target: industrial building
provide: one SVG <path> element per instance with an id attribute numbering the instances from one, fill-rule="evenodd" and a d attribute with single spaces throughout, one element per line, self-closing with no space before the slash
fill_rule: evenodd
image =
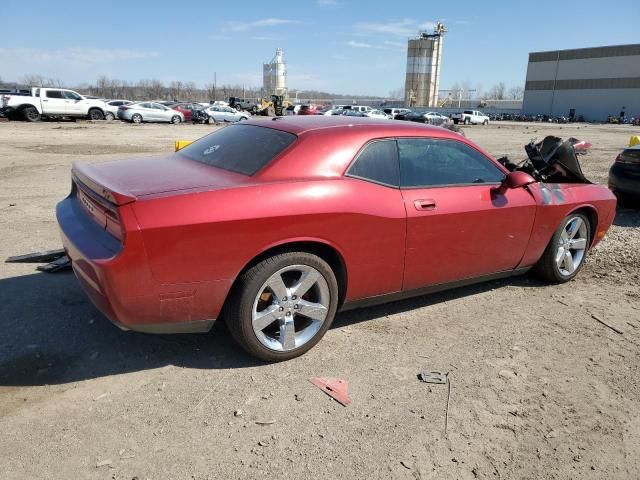
<path id="1" fill-rule="evenodd" d="M 416 37 L 408 40 L 407 61 L 405 87 L 405 104 L 409 107 L 436 107 L 438 103 L 438 97 L 443 38 L 446 28 L 442 23 L 438 23 L 433 34 L 422 32 Z"/>
<path id="2" fill-rule="evenodd" d="M 610 115 L 618 118 L 622 114 L 628 117 L 640 114 L 640 44 L 611 46 L 530 53 L 528 66 L 523 104 L 523 114 L 545 114 L 553 116 L 582 117 L 588 121 L 604 121 Z"/>
<path id="3" fill-rule="evenodd" d="M 286 73 L 286 65 L 284 59 L 282 48 L 278 48 L 273 59 L 268 63 L 263 64 L 263 92 L 266 97 L 273 95 L 287 96 Z"/>

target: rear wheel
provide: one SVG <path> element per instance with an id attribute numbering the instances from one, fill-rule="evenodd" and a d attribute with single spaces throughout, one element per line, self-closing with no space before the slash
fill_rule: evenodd
<path id="1" fill-rule="evenodd" d="M 131 122 L 139 124 L 140 123 L 144 120 L 143 119 L 141 115 L 136 113 L 137 114 L 133 114 L 131 118 Z"/>
<path id="2" fill-rule="evenodd" d="M 105 115 L 105 120 L 108 121 L 113 121 L 115 119 L 115 115 L 111 112 L 107 112 Z"/>
<path id="3" fill-rule="evenodd" d="M 41 116 L 37 109 L 32 106 L 28 106 L 30 107 L 25 107 L 22 111 L 23 119 L 29 122 L 36 122 L 41 120 Z"/>
<path id="4" fill-rule="evenodd" d="M 297 357 L 309 350 L 320 340 L 332 323 L 336 312 L 338 300 L 338 288 L 336 278 L 330 266 L 321 258 L 305 252 L 290 252 L 273 256 L 264 260 L 248 270 L 240 277 L 225 309 L 226 322 L 233 337 L 242 347 L 255 357 L 268 361 L 281 361 Z"/>
<path id="5" fill-rule="evenodd" d="M 171 119 L 171 123 L 176 124 L 176 125 L 181 123 L 181 119 L 180 116 L 176 115 L 174 115 Z"/>
<path id="6" fill-rule="evenodd" d="M 590 244 L 590 236 L 591 232 L 589 219 L 583 214 L 575 213 L 565 218 L 555 232 L 543 255 L 534 268 L 534 272 L 540 277 L 553 283 L 564 283 L 575 277 L 582 267 L 586 257 L 587 249 Z"/>
<path id="7" fill-rule="evenodd" d="M 484 124 L 485 126 L 489 124 L 489 121 L 488 120 L 484 120 L 483 122 L 483 126 Z"/>
<path id="8" fill-rule="evenodd" d="M 471 123 L 469 118 L 465 118 L 464 120 L 464 124 L 467 125 L 469 125 Z"/>
<path id="9" fill-rule="evenodd" d="M 103 112 L 101 110 L 97 109 L 90 109 L 88 113 L 88 117 L 92 120 L 104 120 L 105 116 Z"/>

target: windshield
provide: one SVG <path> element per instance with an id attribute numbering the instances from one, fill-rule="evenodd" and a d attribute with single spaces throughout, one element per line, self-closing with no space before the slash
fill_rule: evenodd
<path id="1" fill-rule="evenodd" d="M 178 155 L 215 167 L 249 176 L 253 175 L 294 142 L 297 137 L 290 133 L 268 128 L 252 125 L 231 125 L 204 137 L 178 151 Z"/>

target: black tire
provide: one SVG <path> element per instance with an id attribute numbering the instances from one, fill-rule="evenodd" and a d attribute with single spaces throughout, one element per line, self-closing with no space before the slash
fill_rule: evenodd
<path id="1" fill-rule="evenodd" d="M 215 123 L 215 119 L 212 117 L 208 117 L 207 122 L 210 125 Z"/>
<path id="2" fill-rule="evenodd" d="M 270 362 L 284 361 L 300 356 L 317 344 L 329 328 L 335 316 L 338 303 L 338 287 L 335 275 L 330 266 L 322 258 L 306 252 L 288 252 L 273 256 L 262 261 L 241 274 L 231 293 L 224 310 L 224 318 L 230 332 L 235 341 L 249 353 L 259 359 Z M 283 268 L 293 265 L 305 265 L 315 268 L 325 279 L 329 288 L 330 300 L 327 315 L 322 325 L 316 334 L 300 347 L 286 351 L 278 351 L 268 348 L 260 342 L 253 330 L 252 319 L 253 305 L 263 284 L 275 273 Z"/>
<path id="3" fill-rule="evenodd" d="M 591 227 L 590 222 L 587 216 L 581 213 L 572 213 L 563 219 L 551 239 L 542 256 L 533 269 L 533 273 L 541 279 L 553 283 L 558 284 L 567 282 L 574 278 L 583 267 L 587 254 L 588 247 L 591 243 Z M 555 258 L 561 235 L 569 222 L 576 217 L 580 217 L 586 226 L 586 243 L 587 247 L 579 264 L 571 274 L 567 275 L 561 272 Z"/>
<path id="4" fill-rule="evenodd" d="M 93 108 L 89 110 L 88 115 L 89 119 L 92 120 L 102 120 L 106 119 L 104 114 L 101 110 L 96 108 Z"/>
<path id="5" fill-rule="evenodd" d="M 177 125 L 181 123 L 181 119 L 180 116 L 176 115 L 174 115 L 171 119 L 171 123 L 175 125 Z"/>
<path id="6" fill-rule="evenodd" d="M 33 106 L 29 106 L 22 109 L 22 115 L 24 120 L 30 122 L 37 122 L 41 120 L 41 116 L 37 109 Z"/>
<path id="7" fill-rule="evenodd" d="M 137 113 L 132 115 L 131 120 L 132 123 L 136 123 L 138 124 L 142 123 L 143 119 L 141 115 Z"/>
<path id="8" fill-rule="evenodd" d="M 115 120 L 115 115 L 111 112 L 107 112 L 105 115 L 105 120 L 107 121 L 111 121 Z"/>
<path id="9" fill-rule="evenodd" d="M 484 127 L 485 126 L 489 124 L 489 121 L 488 120 L 484 120 L 483 123 Z"/>
<path id="10" fill-rule="evenodd" d="M 469 118 L 465 118 L 464 120 L 464 124 L 467 125 L 469 125 L 471 123 Z"/>

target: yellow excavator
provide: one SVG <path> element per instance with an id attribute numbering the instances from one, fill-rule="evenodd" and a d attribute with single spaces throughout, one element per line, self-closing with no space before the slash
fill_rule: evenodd
<path id="1" fill-rule="evenodd" d="M 291 103 L 289 99 L 282 95 L 271 95 L 270 100 L 263 98 L 259 99 L 260 105 L 259 110 L 257 113 L 258 115 L 269 116 L 284 116 L 284 111 Z"/>

